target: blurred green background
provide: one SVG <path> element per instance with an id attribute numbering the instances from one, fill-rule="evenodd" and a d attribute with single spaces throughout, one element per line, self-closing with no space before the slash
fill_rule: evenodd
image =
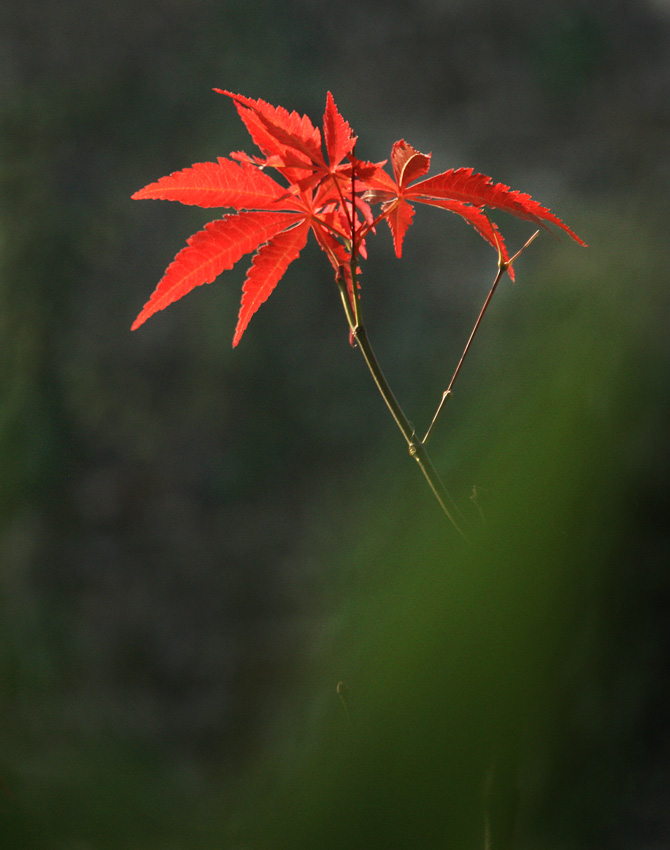
<path id="1" fill-rule="evenodd" d="M 670 843 L 670 553 L 668 525 L 670 104 L 670 4 L 665 0 L 468 0 L 393 2 L 115 0 L 11 0 L 0 8 L 0 848 L 8 850 L 483 847 L 481 788 L 489 765 L 515 761 L 520 795 L 516 845 L 521 848 L 660 848 Z M 252 146 L 230 102 L 211 92 L 215 85 L 298 110 L 320 122 L 328 89 L 359 136 L 358 156 L 382 160 L 399 137 L 432 154 L 435 171 L 467 164 L 546 203 L 590 244 L 588 250 L 543 233 L 517 264 L 517 286 L 501 286 L 431 444 L 435 461 L 473 528 L 469 547 L 453 539 L 347 336 L 331 269 L 313 245 L 292 268 L 233 353 L 230 347 L 246 265 L 194 292 L 131 335 L 130 325 L 184 240 L 213 216 L 210 211 L 129 199 L 135 190 L 166 173 Z M 427 426 L 493 278 L 496 256 L 469 227 L 444 212 L 419 210 L 399 263 L 384 229 L 370 243 L 362 290 L 369 332 L 391 383 L 419 432 Z M 500 213 L 496 218 L 514 251 L 533 229 Z"/>

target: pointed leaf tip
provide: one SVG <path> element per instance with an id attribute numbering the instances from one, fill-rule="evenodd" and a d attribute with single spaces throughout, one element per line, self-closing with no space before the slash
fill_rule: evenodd
<path id="1" fill-rule="evenodd" d="M 258 250 L 253 259 L 245 280 L 240 310 L 232 344 L 233 348 L 237 346 L 251 319 L 261 305 L 271 294 L 291 263 L 296 259 L 306 243 L 310 226 L 309 221 L 304 221 L 296 226 L 278 234 Z"/>
<path id="2" fill-rule="evenodd" d="M 337 166 L 354 148 L 356 139 L 350 126 L 338 110 L 331 92 L 328 90 L 323 121 L 324 137 L 328 160 L 331 168 Z"/>
<path id="3" fill-rule="evenodd" d="M 189 238 L 187 246 L 178 253 L 134 323 L 131 329 L 136 329 L 155 313 L 163 309 L 184 296 L 197 286 L 213 282 L 224 270 L 231 269 L 242 256 L 255 250 L 268 240 L 300 219 L 299 215 L 289 213 L 261 211 L 243 211 L 209 223 L 200 231 Z"/>
<path id="4" fill-rule="evenodd" d="M 581 245 L 586 245 L 571 229 L 548 209 L 537 202 L 528 194 L 515 190 L 502 183 L 494 183 L 490 177 L 476 172 L 471 167 L 465 168 L 449 169 L 449 170 L 414 184 L 406 190 L 405 195 L 408 199 L 425 203 L 440 199 L 456 200 L 480 207 L 484 206 L 501 209 L 519 218 L 527 220 L 546 228 L 548 223 L 554 224 L 568 234 Z"/>
<path id="5" fill-rule="evenodd" d="M 279 200 L 286 196 L 286 189 L 252 163 L 245 161 L 236 162 L 231 159 L 219 157 L 217 162 L 202 162 L 165 176 L 134 193 L 131 199 L 154 199 L 176 201 L 189 205 L 196 205 L 204 208 L 229 207 L 236 209 L 270 208 Z"/>

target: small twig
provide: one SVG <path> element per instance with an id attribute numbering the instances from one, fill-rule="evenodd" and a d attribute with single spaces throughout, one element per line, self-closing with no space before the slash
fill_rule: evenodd
<path id="1" fill-rule="evenodd" d="M 408 445 L 410 455 L 415 459 L 440 506 L 446 516 L 461 536 L 465 538 L 465 535 L 453 516 L 452 511 L 459 511 L 434 467 L 425 447 L 417 438 L 414 430 L 395 397 L 382 371 L 368 338 L 366 329 L 362 321 L 354 263 L 352 261 L 352 283 L 356 308 L 355 314 L 349 299 L 343 269 L 338 272 L 336 279 L 352 337 L 357 344 L 379 391 Z"/>
<path id="2" fill-rule="evenodd" d="M 502 251 L 496 235 L 493 230 L 498 249 L 498 270 L 492 285 L 483 305 L 449 384 L 442 397 L 428 429 L 422 441 L 424 445 L 431 434 L 445 404 L 452 394 L 452 389 L 487 309 L 491 301 L 500 280 L 504 274 L 520 255 L 532 242 L 541 231 L 537 230 L 514 256 L 505 261 L 502 255 Z"/>

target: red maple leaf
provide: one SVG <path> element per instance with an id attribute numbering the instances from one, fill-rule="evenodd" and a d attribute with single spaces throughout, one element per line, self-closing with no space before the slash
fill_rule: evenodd
<path id="1" fill-rule="evenodd" d="M 351 164 L 341 162 L 352 152 L 357 140 L 348 124 L 337 110 L 332 94 L 328 92 L 323 124 L 326 153 L 324 158 L 320 130 L 314 127 L 307 116 L 301 116 L 295 112 L 290 113 L 282 107 L 274 107 L 262 100 L 255 100 L 223 90 L 214 90 L 232 98 L 243 121 L 254 141 L 265 155 L 265 159 L 253 158 L 254 164 L 276 168 L 292 183 L 302 189 L 311 187 L 329 177 L 351 176 Z M 246 154 L 233 154 L 233 158 L 248 159 Z"/>
<path id="2" fill-rule="evenodd" d="M 359 198 L 349 199 L 353 171 L 372 175 L 379 166 L 358 161 L 350 154 L 356 140 L 328 92 L 324 122 L 326 157 L 321 150 L 321 131 L 313 126 L 308 117 L 259 101 L 222 91 L 232 98 L 246 126 L 265 159 L 239 152 L 231 155 L 234 159 L 219 158 L 217 162 L 200 163 L 157 180 L 131 197 L 173 200 L 205 207 L 228 207 L 238 211 L 210 223 L 188 240 L 187 246 L 176 257 L 132 326 L 135 330 L 154 313 L 174 302 L 197 286 L 214 281 L 223 271 L 231 268 L 245 254 L 257 252 L 247 273 L 233 346 L 237 345 L 254 312 L 265 301 L 306 243 L 310 228 L 338 274 L 343 268 L 350 293 L 353 298 L 350 263 L 351 234 L 364 225 L 359 216 L 371 224 L 373 218 L 368 204 Z M 285 187 L 264 172 L 270 166 L 287 180 Z M 363 236 L 358 241 L 357 252 L 365 255 Z"/>
<path id="3" fill-rule="evenodd" d="M 490 178 L 469 168 L 452 169 L 416 183 L 411 182 L 425 176 L 429 170 L 431 155 L 421 153 L 403 140 L 394 143 L 391 156 L 394 178 L 379 169 L 368 181 L 370 189 L 364 194 L 369 203 L 382 202 L 382 217 L 387 221 L 392 233 L 396 255 L 401 256 L 404 237 L 413 218 L 414 210 L 412 204 L 417 202 L 449 210 L 463 217 L 493 246 L 500 250 L 503 261 L 508 262 L 509 256 L 499 229 L 484 212 L 484 207 L 499 208 L 518 217 L 546 227 L 545 222 L 553 223 L 565 231 L 580 244 L 586 245 L 567 225 L 528 195 L 511 189 L 502 183 L 493 184 Z M 507 270 L 513 280 L 514 274 L 511 265 Z"/>
<path id="4" fill-rule="evenodd" d="M 393 236 L 396 253 L 400 258 L 404 236 L 413 218 L 413 203 L 418 202 L 447 209 L 462 216 L 491 244 L 499 250 L 504 261 L 509 259 L 501 234 L 483 211 L 484 207 L 498 208 L 539 224 L 553 223 L 584 245 L 571 229 L 529 196 L 511 189 L 469 169 L 451 170 L 423 180 L 430 167 L 430 155 L 421 154 L 404 141 L 395 142 L 391 155 L 393 178 L 383 170 L 383 164 L 360 161 L 353 154 L 356 138 L 328 92 L 322 132 L 308 118 L 269 103 L 216 89 L 232 99 L 262 157 L 237 152 L 215 162 L 199 163 L 153 182 L 131 197 L 173 200 L 206 208 L 221 207 L 233 210 L 191 237 L 173 261 L 134 323 L 133 331 L 153 315 L 200 285 L 214 281 L 223 271 L 231 268 L 246 254 L 254 254 L 243 288 L 242 301 L 232 346 L 236 346 L 252 317 L 305 246 L 310 229 L 338 276 L 344 277 L 352 306 L 358 296 L 355 278 L 359 257 L 366 257 L 365 238 L 383 218 L 387 220 Z M 279 183 L 265 172 L 269 168 L 276 170 L 286 185 Z M 369 204 L 381 202 L 381 213 L 374 219 Z"/>

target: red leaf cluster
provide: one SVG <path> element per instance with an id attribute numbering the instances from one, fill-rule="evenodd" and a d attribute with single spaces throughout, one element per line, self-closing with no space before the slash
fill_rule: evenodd
<path id="1" fill-rule="evenodd" d="M 384 170 L 385 163 L 363 162 L 354 156 L 356 138 L 328 92 L 322 131 L 306 117 L 268 103 L 216 89 L 232 99 L 240 117 L 262 155 L 236 152 L 215 162 L 200 163 L 162 178 L 135 193 L 132 197 L 171 200 L 207 208 L 218 207 L 234 210 L 193 235 L 171 264 L 134 323 L 132 329 L 197 286 L 214 281 L 223 271 L 231 268 L 246 254 L 254 254 L 243 288 L 242 301 L 232 346 L 236 346 L 255 312 L 266 299 L 303 248 L 311 231 L 338 276 L 344 275 L 352 303 L 354 298 L 354 278 L 359 258 L 366 256 L 365 238 L 384 219 L 390 227 L 397 256 L 401 257 L 403 240 L 413 219 L 415 202 L 442 208 L 461 215 L 500 253 L 505 263 L 509 258 L 502 235 L 483 210 L 495 207 L 544 227 L 548 222 L 562 229 L 580 244 L 584 244 L 568 226 L 529 196 L 466 168 L 452 169 L 429 178 L 430 155 L 424 155 L 402 140 L 395 143 L 391 153 L 392 176 Z M 271 167 L 283 182 L 278 182 L 266 172 Z M 376 217 L 371 209 L 374 204 L 382 205 Z"/>

